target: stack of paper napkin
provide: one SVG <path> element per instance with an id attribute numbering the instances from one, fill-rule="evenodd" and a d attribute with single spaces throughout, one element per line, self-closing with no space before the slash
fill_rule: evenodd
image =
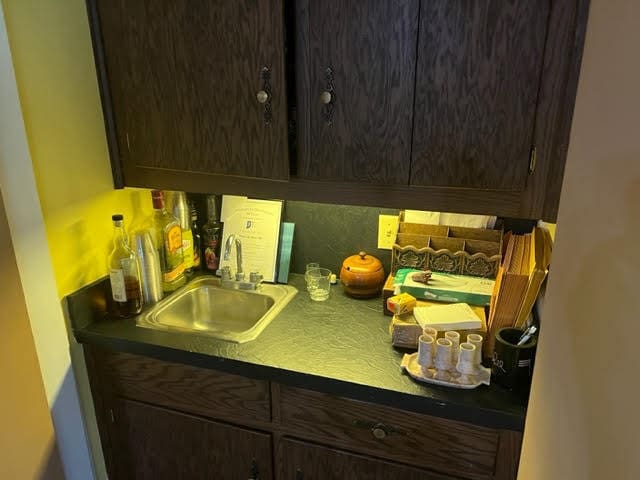
<path id="1" fill-rule="evenodd" d="M 413 313 L 416 320 L 421 327 L 432 327 L 439 331 L 456 330 L 473 330 L 482 328 L 482 321 L 471 308 L 467 303 L 454 303 L 428 307 L 415 307 Z"/>

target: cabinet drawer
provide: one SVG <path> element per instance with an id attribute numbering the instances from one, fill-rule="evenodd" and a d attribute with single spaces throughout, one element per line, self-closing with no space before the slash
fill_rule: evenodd
<path id="1" fill-rule="evenodd" d="M 90 368 L 96 368 L 101 388 L 108 389 L 110 394 L 204 416 L 216 418 L 236 417 L 264 421 L 270 421 L 270 398 L 268 382 L 216 371 L 157 360 L 152 358 L 85 347 L 93 364 Z"/>
<path id="2" fill-rule="evenodd" d="M 499 432 L 491 429 L 396 409 L 290 387 L 280 386 L 280 419 L 285 430 L 301 435 L 311 436 L 335 446 L 361 451 L 369 454 L 468 478 L 478 479 L 493 478 L 496 468 L 496 458 L 499 440 Z"/>

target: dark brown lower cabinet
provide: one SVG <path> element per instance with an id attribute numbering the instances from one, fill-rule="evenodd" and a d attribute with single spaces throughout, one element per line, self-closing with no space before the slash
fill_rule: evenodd
<path id="1" fill-rule="evenodd" d="M 118 399 L 113 403 L 112 442 L 114 450 L 112 480 L 211 479 L 223 480 L 272 479 L 271 435 L 231 426 L 130 400 Z"/>
<path id="2" fill-rule="evenodd" d="M 85 346 L 85 355 L 105 459 L 110 480 L 214 479 L 219 480 L 316 480 L 512 480 L 516 479 L 522 436 L 520 432 L 495 429 L 270 382 L 204 368 L 164 361 L 149 357 Z"/>
<path id="3" fill-rule="evenodd" d="M 389 480 L 397 479 L 410 480 L 455 480 L 454 477 L 445 476 L 424 470 L 331 448 L 319 446 L 307 442 L 286 438 L 281 441 L 279 450 L 280 466 L 279 479 L 284 480 Z M 417 456 L 425 454 L 417 452 Z"/>

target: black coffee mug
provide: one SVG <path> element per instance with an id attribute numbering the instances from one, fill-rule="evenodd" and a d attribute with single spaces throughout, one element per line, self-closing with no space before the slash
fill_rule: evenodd
<path id="1" fill-rule="evenodd" d="M 517 344 L 523 333 L 523 330 L 515 328 L 507 327 L 499 330 L 496 334 L 495 348 L 492 358 L 492 363 L 491 368 L 493 381 L 498 384 L 509 389 L 522 391 L 524 392 L 528 391 L 531 381 L 537 338 L 533 335 L 525 344 L 518 346 Z"/>

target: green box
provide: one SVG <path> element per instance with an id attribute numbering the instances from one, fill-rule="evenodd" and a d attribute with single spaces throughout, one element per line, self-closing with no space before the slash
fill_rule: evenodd
<path id="1" fill-rule="evenodd" d="M 489 306 L 493 292 L 495 281 L 491 279 L 485 278 L 434 272 L 427 284 L 413 281 L 411 277 L 411 273 L 425 273 L 421 270 L 409 269 L 398 269 L 394 281 L 394 286 L 397 292 L 410 294 L 418 299 L 448 303 L 465 303 L 478 306 Z"/>

